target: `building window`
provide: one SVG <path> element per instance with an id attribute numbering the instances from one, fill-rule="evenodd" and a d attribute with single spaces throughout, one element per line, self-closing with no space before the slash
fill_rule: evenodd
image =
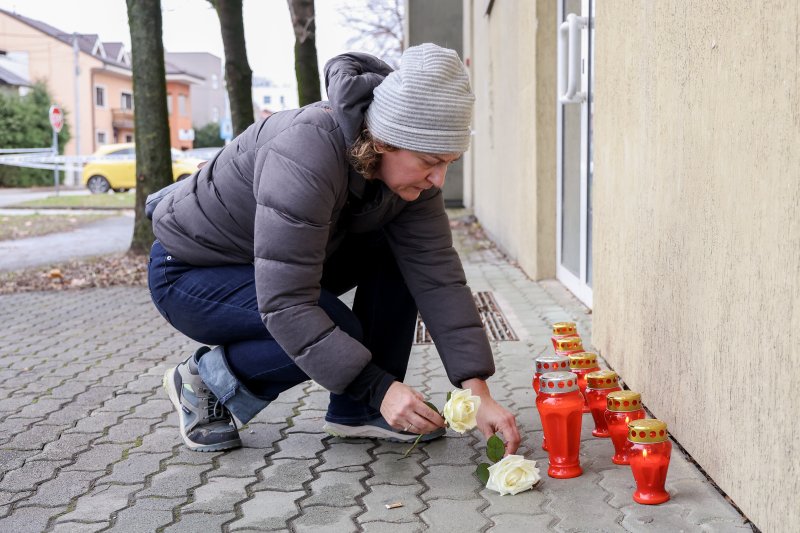
<path id="1" fill-rule="evenodd" d="M 107 133 L 104 131 L 97 131 L 96 135 L 97 143 L 98 146 L 103 145 L 107 143 Z"/>
<path id="2" fill-rule="evenodd" d="M 133 135 L 131 134 L 126 134 L 125 137 L 125 142 L 129 143 L 134 141 Z"/>
<path id="3" fill-rule="evenodd" d="M 105 87 L 101 86 L 95 86 L 95 103 L 96 107 L 102 108 L 106 108 L 106 91 Z"/>
<path id="4" fill-rule="evenodd" d="M 216 106 L 212 108 L 212 122 L 214 123 L 218 123 L 219 121 L 219 110 Z"/>
<path id="5" fill-rule="evenodd" d="M 213 74 L 211 78 L 212 89 L 218 89 L 219 84 L 218 83 L 218 76 L 215 74 Z"/>
<path id="6" fill-rule="evenodd" d="M 187 116 L 186 107 L 186 96 L 182 94 L 178 95 L 179 115 L 183 116 Z"/>
<path id="7" fill-rule="evenodd" d="M 286 96 L 282 95 L 280 97 L 280 103 L 282 106 L 285 105 L 285 97 Z"/>
<path id="8" fill-rule="evenodd" d="M 168 114 L 172 115 L 172 97 L 170 93 L 167 93 L 167 106 Z"/>
<path id="9" fill-rule="evenodd" d="M 125 110 L 133 110 L 133 96 L 131 93 L 121 92 L 121 108 Z"/>
<path id="10" fill-rule="evenodd" d="M 265 95 L 263 98 L 263 104 L 267 105 L 271 104 L 271 96 L 269 95 Z"/>

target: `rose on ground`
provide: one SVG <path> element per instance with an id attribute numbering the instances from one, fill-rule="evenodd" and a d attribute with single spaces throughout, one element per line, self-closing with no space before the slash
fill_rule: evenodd
<path id="1" fill-rule="evenodd" d="M 477 426 L 477 422 L 476 416 L 481 402 L 480 397 L 472 395 L 471 389 L 457 389 L 451 392 L 447 401 L 444 406 L 442 414 L 450 428 L 461 434 Z"/>
<path id="2" fill-rule="evenodd" d="M 525 459 L 519 455 L 509 455 L 489 467 L 489 477 L 486 487 L 503 495 L 510 494 L 514 495 L 531 488 L 540 480 L 539 472 L 535 461 Z"/>

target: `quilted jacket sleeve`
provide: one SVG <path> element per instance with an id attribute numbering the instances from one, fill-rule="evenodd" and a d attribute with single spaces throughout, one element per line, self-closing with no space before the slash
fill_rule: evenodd
<path id="1" fill-rule="evenodd" d="M 495 368 L 491 349 L 470 290 L 459 258 L 453 246 L 452 235 L 441 190 L 432 190 L 425 193 L 417 200 L 408 204 L 401 213 L 387 225 L 386 230 L 400 269 L 438 350 L 449 379 L 453 385 L 460 387 L 464 380 L 477 377 L 485 379 L 494 374 Z"/>
<path id="2" fill-rule="evenodd" d="M 341 393 L 366 368 L 371 368 L 374 380 L 384 379 L 386 372 L 377 377 L 370 352 L 359 342 L 337 327 L 319 306 L 320 282 L 329 233 L 332 229 L 331 217 L 338 200 L 346 193 L 346 165 L 341 138 L 336 138 L 337 133 L 311 123 L 300 123 L 289 127 L 262 148 L 257 155 L 254 188 L 257 202 L 254 231 L 255 252 L 254 265 L 259 310 L 268 329 L 278 343 L 304 372 L 330 391 Z"/>

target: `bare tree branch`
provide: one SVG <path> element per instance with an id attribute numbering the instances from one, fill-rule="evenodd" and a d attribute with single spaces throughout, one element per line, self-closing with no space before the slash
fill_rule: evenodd
<path id="1" fill-rule="evenodd" d="M 339 12 L 343 25 L 350 28 L 355 35 L 348 40 L 347 44 L 354 49 L 371 53 L 382 59 L 395 68 L 399 65 L 399 60 L 404 48 L 404 0 L 352 0 L 341 8 Z"/>

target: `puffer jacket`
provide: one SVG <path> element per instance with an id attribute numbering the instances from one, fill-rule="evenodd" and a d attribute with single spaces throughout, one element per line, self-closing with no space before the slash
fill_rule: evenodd
<path id="1" fill-rule="evenodd" d="M 346 233 L 384 230 L 404 278 L 437 347 L 451 382 L 458 387 L 463 380 L 475 377 L 486 378 L 495 373 L 492 353 L 454 247 L 441 190 L 432 188 L 410 203 L 402 200 L 379 181 L 366 180 L 349 166 L 346 152 L 359 133 L 373 90 L 391 70 L 385 63 L 367 54 L 348 53 L 328 61 L 325 73 L 329 102 L 321 102 L 296 110 L 280 112 L 251 126 L 158 204 L 153 216 L 153 231 L 168 252 L 187 263 L 199 266 L 254 263 L 258 306 L 265 324 L 272 336 L 304 372 L 331 392 L 352 394 L 378 407 L 394 378 L 372 363 L 370 351 L 335 325 L 318 304 L 323 263 L 339 245 Z M 360 394 L 349 385 L 356 383 L 366 393 Z"/>

